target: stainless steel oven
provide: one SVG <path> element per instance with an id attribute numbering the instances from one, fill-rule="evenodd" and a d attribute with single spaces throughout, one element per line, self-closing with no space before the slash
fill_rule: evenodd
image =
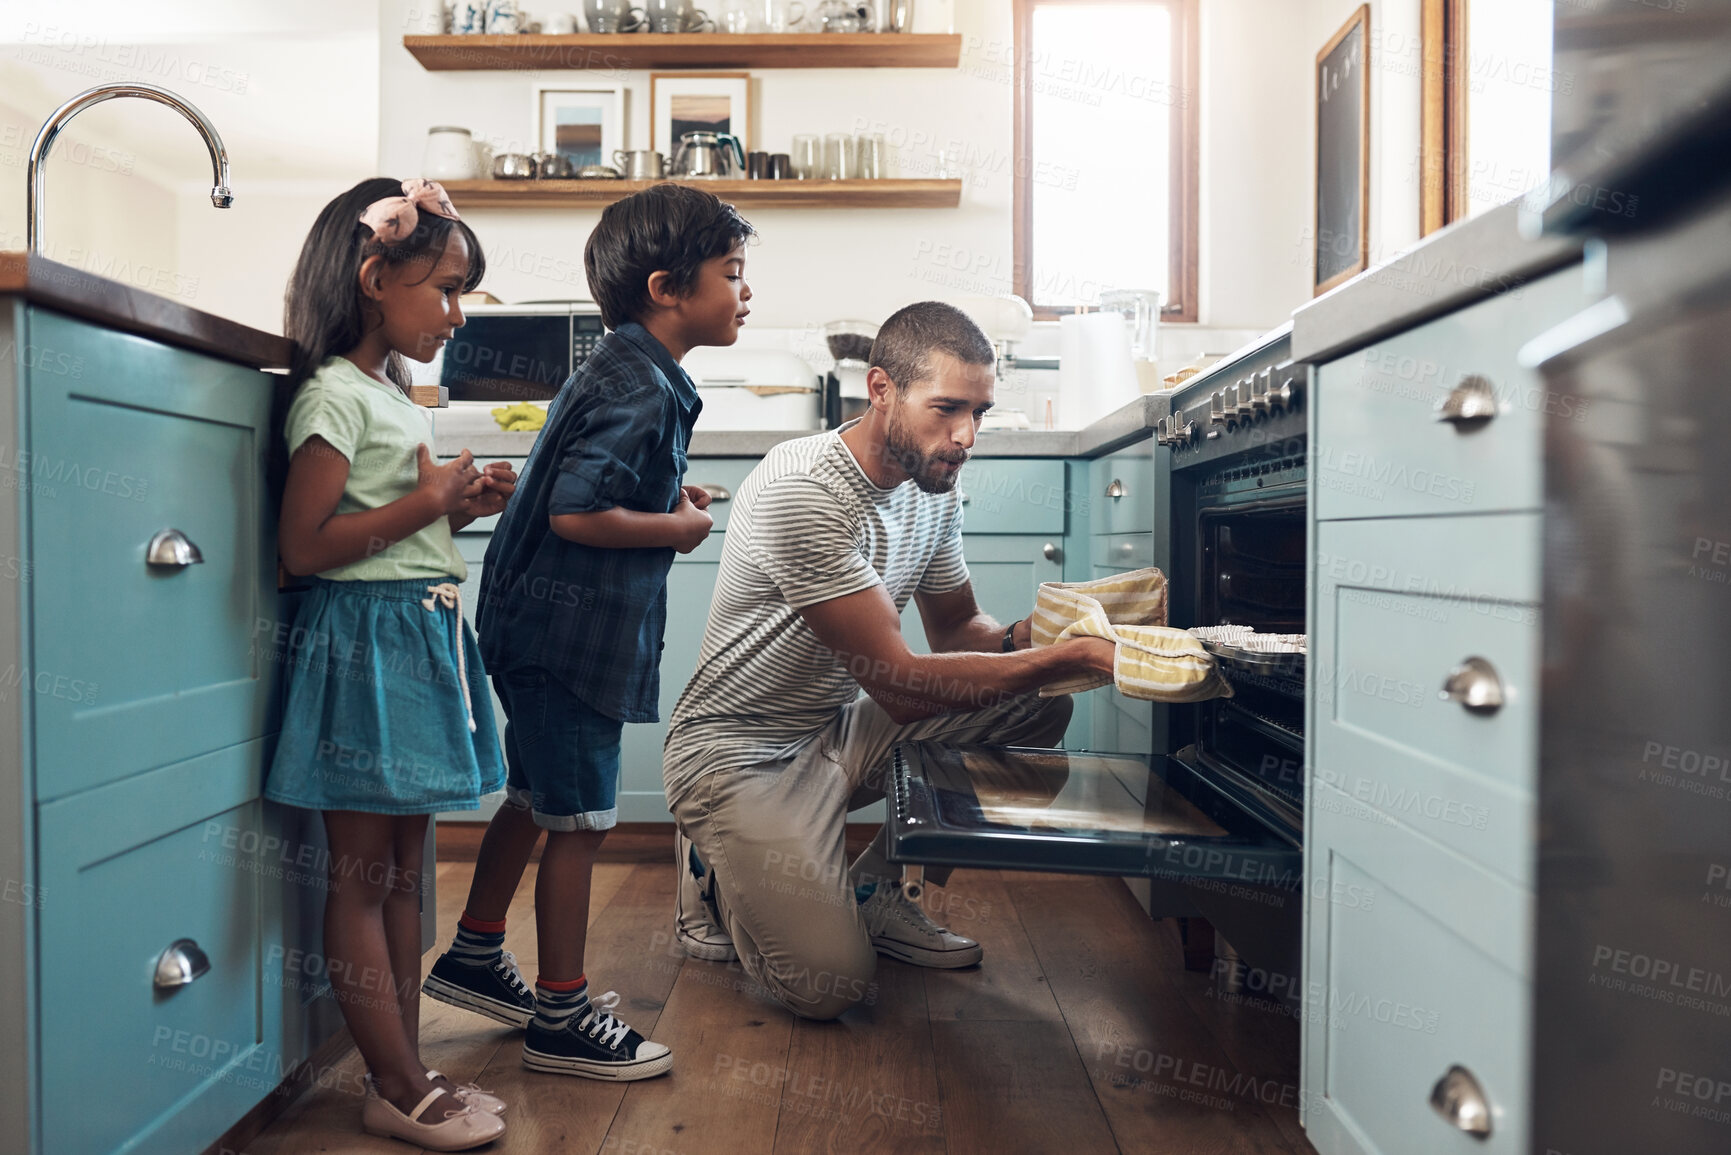
<path id="1" fill-rule="evenodd" d="M 1304 669 L 1302 655 L 1265 655 L 1223 664 L 1235 696 L 1188 706 L 1155 705 L 1154 748 L 1132 753 L 951 747 L 908 742 L 891 753 L 891 857 L 913 863 L 1092 872 L 1155 880 L 1168 904 L 1174 892 L 1225 936 L 1246 963 L 1274 974 L 1297 976 L 1302 894 L 1302 798 Z M 1157 499 L 1167 507 L 1156 519 L 1155 560 L 1169 575 L 1171 625 L 1247 624 L 1263 632 L 1304 632 L 1306 532 L 1304 379 L 1290 362 L 1287 326 L 1224 361 L 1173 396 L 1171 414 L 1158 422 L 1156 477 L 1170 477 Z"/>
<path id="2" fill-rule="evenodd" d="M 1290 326 L 1281 327 L 1196 378 L 1173 398 L 1171 415 L 1157 430 L 1157 441 L 1168 450 L 1169 534 L 1157 562 L 1170 576 L 1170 623 L 1178 627 L 1250 626 L 1260 633 L 1302 634 L 1306 631 L 1307 445 L 1304 367 L 1290 362 Z M 1219 658 L 1234 695 L 1168 709 L 1166 758 L 1169 779 L 1189 781 L 1192 795 L 1213 797 L 1302 861 L 1305 661 L 1303 654 L 1236 654 Z M 1193 905 L 1251 966 L 1295 979 L 1299 972 L 1302 896 L 1300 876 L 1276 875 L 1227 887 L 1190 887 Z"/>

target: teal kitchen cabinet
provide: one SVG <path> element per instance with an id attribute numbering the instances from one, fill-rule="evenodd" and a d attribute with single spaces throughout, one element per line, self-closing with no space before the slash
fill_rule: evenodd
<path id="1" fill-rule="evenodd" d="M 1153 750 L 1156 703 L 1125 696 L 1109 684 L 1089 692 L 1092 703 L 1090 750 L 1145 756 Z M 1092 536 L 1090 548 L 1090 580 L 1099 580 L 1153 565 L 1155 544 L 1153 532 Z"/>
<path id="2" fill-rule="evenodd" d="M 261 784 L 280 724 L 281 656 L 296 597 L 277 591 L 275 513 L 265 476 L 272 377 L 263 371 L 176 345 L 181 324 L 256 349 L 287 344 L 211 317 L 191 318 L 96 278 L 47 265 L 45 295 L 90 295 L 93 314 L 148 314 L 163 340 L 128 334 L 36 304 L 38 267 L 29 263 L 26 287 L 0 300 L 0 666 L 0 873 L 8 892 L 0 907 L 0 1109 L 12 1147 L 36 1155 L 67 1153 L 201 1151 L 257 1106 L 341 1024 L 325 991 L 284 964 L 318 950 L 324 864 L 315 818 L 261 801 Z M 195 965 L 178 985 L 159 964 L 177 955 Z M 290 876 L 285 857 L 317 877 Z"/>
<path id="3" fill-rule="evenodd" d="M 1522 344 L 1579 310 L 1588 300 L 1581 269 L 1575 265 L 1348 353 L 1313 369 L 1307 778 L 1302 1107 L 1306 1134 L 1322 1155 L 1400 1155 L 1415 1151 L 1524 1152 L 1529 1143 L 1536 793 L 1541 721 L 1543 494 L 1542 431 L 1546 421 L 1579 419 L 1515 355 Z M 1472 1138 L 1431 1107 L 1431 1097 L 1459 1068 L 1483 1096 L 1490 1135 Z"/>
<path id="4" fill-rule="evenodd" d="M 255 740 L 40 806 L 37 835 L 50 852 L 39 875 L 46 897 L 40 918 L 42 1067 L 42 1150 L 49 1152 L 129 1151 L 175 1153 L 197 1150 L 241 1116 L 286 1073 L 279 1063 L 281 1015 L 282 988 L 263 983 L 265 943 L 278 941 L 265 922 L 260 777 L 264 743 Z M 185 954 L 204 958 L 209 970 L 182 986 L 166 986 L 155 977 L 157 959 L 179 942 Z"/>
<path id="5" fill-rule="evenodd" d="M 983 611 L 1006 625 L 1030 614 L 1040 583 L 1063 580 L 1063 557 L 1057 536 L 964 534 L 964 551 L 977 604 Z M 902 616 L 902 634 L 915 653 L 931 653 L 916 600 L 910 598 Z"/>
<path id="6" fill-rule="evenodd" d="M 270 396 L 258 371 L 33 308 L 28 314 L 29 342 L 36 347 L 76 351 L 77 372 L 55 372 L 49 360 L 30 370 L 28 438 L 15 466 L 28 482 L 28 548 L 43 578 L 29 584 L 33 630 L 32 675 L 50 691 L 30 695 L 36 718 L 37 797 L 62 797 L 156 766 L 261 736 L 276 728 L 274 684 L 256 646 L 258 624 L 276 616 L 274 523 L 260 467 L 268 422 Z M 145 552 L 157 535 L 176 535 L 199 551 L 199 564 L 151 564 Z"/>
<path id="7" fill-rule="evenodd" d="M 673 709 L 695 671 L 719 569 L 724 539 L 721 533 L 714 533 L 691 554 L 677 555 L 667 578 L 668 615 L 660 670 L 659 723 L 626 725 L 623 730 L 621 779 L 618 797 L 619 819 L 623 822 L 671 822 L 663 785 L 663 747 Z"/>

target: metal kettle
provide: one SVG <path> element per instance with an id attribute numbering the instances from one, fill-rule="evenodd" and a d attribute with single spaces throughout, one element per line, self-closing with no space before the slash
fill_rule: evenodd
<path id="1" fill-rule="evenodd" d="M 700 179 L 724 179 L 741 177 L 745 166 L 743 147 L 737 136 L 729 133 L 701 132 L 689 132 L 682 135 L 672 163 L 673 176 Z"/>

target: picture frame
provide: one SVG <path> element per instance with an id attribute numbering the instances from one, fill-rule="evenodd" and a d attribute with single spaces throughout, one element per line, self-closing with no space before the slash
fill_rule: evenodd
<path id="1" fill-rule="evenodd" d="M 627 148 L 625 135 L 627 88 L 623 85 L 607 85 L 575 81 L 538 83 L 533 87 L 533 115 L 535 151 L 557 152 L 571 161 L 576 169 L 593 164 L 613 165 L 613 152 Z"/>
<path id="2" fill-rule="evenodd" d="M 1315 56 L 1316 138 L 1315 209 L 1313 246 L 1313 295 L 1321 295 L 1369 267 L 1370 7 L 1364 3 Z"/>
<path id="3" fill-rule="evenodd" d="M 650 73 L 651 127 L 650 149 L 665 153 L 671 162 L 681 134 L 690 131 L 730 132 L 739 138 L 743 151 L 749 152 L 753 149 L 751 123 L 751 74 L 747 72 L 681 72 Z"/>

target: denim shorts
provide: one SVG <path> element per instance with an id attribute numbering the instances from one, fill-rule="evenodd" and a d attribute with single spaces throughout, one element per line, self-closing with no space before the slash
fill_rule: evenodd
<path id="1" fill-rule="evenodd" d="M 597 712 L 548 671 L 528 666 L 493 676 L 494 685 L 507 717 L 504 738 L 507 801 L 531 810 L 536 825 L 552 831 L 605 830 L 617 825 L 616 799 L 621 767 L 621 722 Z"/>

